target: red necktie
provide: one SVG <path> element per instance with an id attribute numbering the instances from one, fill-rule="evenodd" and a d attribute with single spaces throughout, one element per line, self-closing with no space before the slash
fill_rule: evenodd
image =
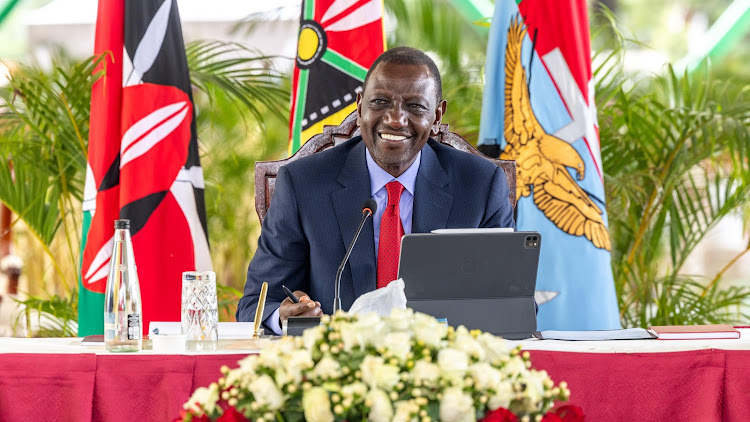
<path id="1" fill-rule="evenodd" d="M 404 230 L 400 218 L 399 201 L 404 188 L 398 181 L 392 181 L 385 185 L 388 193 L 388 202 L 381 219 L 378 251 L 377 274 L 377 288 L 385 287 L 390 282 L 397 278 L 397 273 L 401 239 L 404 234 Z"/>

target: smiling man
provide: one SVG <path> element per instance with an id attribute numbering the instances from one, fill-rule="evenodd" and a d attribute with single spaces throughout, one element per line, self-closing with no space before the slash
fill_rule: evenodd
<path id="1" fill-rule="evenodd" d="M 386 285 L 396 278 L 401 235 L 445 228 L 515 227 L 506 178 L 502 170 L 489 161 L 435 142 L 429 137 L 437 134 L 447 103 L 442 98 L 441 78 L 435 63 L 421 51 L 406 46 L 385 51 L 373 64 L 367 74 L 363 90 L 357 97 L 357 121 L 361 134 L 331 149 L 293 162 L 279 169 L 274 195 L 262 228 L 257 250 L 249 266 L 244 295 L 238 304 L 237 321 L 253 321 L 262 282 L 267 281 L 269 286 L 263 322 L 268 330 L 279 333 L 281 321 L 291 316 L 304 315 L 313 316 L 332 312 L 336 271 L 358 226 L 363 202 L 371 197 L 377 204 L 377 212 L 366 223 L 342 276 L 341 295 L 343 309 L 348 309 L 358 296 Z M 283 294 L 282 284 L 294 291 L 300 303 L 294 303 Z"/>

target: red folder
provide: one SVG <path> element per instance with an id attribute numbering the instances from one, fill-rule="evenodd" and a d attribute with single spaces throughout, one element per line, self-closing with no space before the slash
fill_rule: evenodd
<path id="1" fill-rule="evenodd" d="M 662 340 L 675 340 L 698 339 L 733 339 L 740 338 L 740 332 L 732 326 L 727 324 L 715 324 L 711 325 L 694 325 L 672 326 L 653 326 L 648 330 Z"/>

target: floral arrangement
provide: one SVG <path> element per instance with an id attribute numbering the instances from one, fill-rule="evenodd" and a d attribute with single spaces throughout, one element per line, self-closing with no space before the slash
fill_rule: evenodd
<path id="1" fill-rule="evenodd" d="M 564 381 L 555 386 L 546 372 L 531 369 L 529 354 L 517 348 L 509 349 L 506 341 L 491 334 L 449 327 L 430 316 L 408 310 L 393 310 L 389 317 L 382 318 L 374 314 L 359 316 L 341 312 L 332 317 L 324 316 L 320 326 L 306 330 L 300 338 L 285 337 L 269 345 L 258 354 L 241 360 L 237 369 L 222 368 L 222 378 L 208 387 L 199 387 L 185 405 L 180 421 L 251 421 L 256 422 L 289 421 L 329 422 L 338 421 L 429 421 L 458 422 L 478 420 L 488 422 L 511 421 L 579 421 L 584 419 L 580 408 L 566 405 L 550 412 L 555 401 L 566 401 L 570 394 Z"/>

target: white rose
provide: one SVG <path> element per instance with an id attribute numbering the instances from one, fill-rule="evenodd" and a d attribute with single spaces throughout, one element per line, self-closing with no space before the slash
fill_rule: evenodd
<path id="1" fill-rule="evenodd" d="M 313 367 L 314 363 L 310 351 L 306 349 L 297 349 L 286 356 L 286 369 L 290 376 L 294 381 L 295 385 L 301 383 L 302 379 L 302 372 Z M 310 331 L 309 329 L 304 332 Z"/>
<path id="2" fill-rule="evenodd" d="M 279 386 L 283 386 L 293 381 L 294 379 L 293 374 L 288 371 L 284 367 L 280 367 L 275 370 L 274 379 L 275 383 Z"/>
<path id="3" fill-rule="evenodd" d="M 367 395 L 366 399 L 369 403 L 370 411 L 368 417 L 368 421 L 375 422 L 389 422 L 393 414 L 393 410 L 391 402 L 387 394 L 383 391 L 379 389 L 372 389 Z"/>
<path id="4" fill-rule="evenodd" d="M 369 345 L 376 346 L 378 341 L 383 337 L 383 332 L 386 324 L 375 314 L 367 314 L 359 317 L 355 321 L 347 323 L 341 323 L 340 330 L 344 350 L 349 352 L 357 346 L 363 349 Z"/>
<path id="5" fill-rule="evenodd" d="M 275 369 L 284 365 L 283 359 L 282 358 L 283 354 L 280 346 L 280 342 L 272 342 L 262 349 L 258 357 L 258 365 L 264 366 Z"/>
<path id="6" fill-rule="evenodd" d="M 416 339 L 423 341 L 427 346 L 437 347 L 440 345 L 440 341 L 447 335 L 448 329 L 447 325 L 439 322 L 433 317 L 420 313 L 415 313 L 413 328 Z"/>
<path id="7" fill-rule="evenodd" d="M 248 389 L 253 395 L 256 402 L 261 405 L 265 405 L 272 410 L 277 410 L 281 408 L 285 401 L 285 397 L 279 389 L 272 378 L 268 374 L 263 374 L 250 383 Z"/>
<path id="8" fill-rule="evenodd" d="M 435 364 L 421 360 L 416 362 L 416 363 L 412 371 L 412 374 L 414 381 L 418 381 L 424 384 L 430 385 L 434 385 L 438 379 L 440 372 L 439 367 Z"/>
<path id="9" fill-rule="evenodd" d="M 358 319 L 356 323 L 359 327 L 363 335 L 364 345 L 377 347 L 384 334 L 386 327 L 385 321 L 381 317 L 374 313 L 369 313 L 367 314 L 358 316 Z"/>
<path id="10" fill-rule="evenodd" d="M 482 333 L 476 340 L 484 347 L 486 354 L 486 358 L 489 362 L 500 361 L 508 355 L 507 350 L 508 346 L 507 341 L 488 333 Z"/>
<path id="11" fill-rule="evenodd" d="M 245 387 L 251 380 L 255 378 L 256 374 L 253 363 L 247 363 L 243 365 L 242 361 L 240 361 L 240 367 L 231 370 L 226 374 L 225 379 L 226 377 L 225 385 L 229 385 Z M 258 362 L 254 358 L 252 362 Z"/>
<path id="12" fill-rule="evenodd" d="M 413 401 L 401 401 L 396 403 L 395 408 L 395 413 L 392 422 L 409 422 L 418 420 L 417 415 L 420 409 L 418 405 Z"/>
<path id="13" fill-rule="evenodd" d="M 386 335 L 383 341 L 383 344 L 390 354 L 402 361 L 407 360 L 407 355 L 411 350 L 411 334 L 404 332 L 394 332 Z"/>
<path id="14" fill-rule="evenodd" d="M 479 342 L 474 339 L 465 327 L 460 326 L 456 333 L 456 338 L 452 346 L 453 347 L 463 351 L 468 355 L 479 359 L 480 361 L 485 359 L 486 353 L 485 349 Z"/>
<path id="15" fill-rule="evenodd" d="M 515 356 L 510 358 L 503 368 L 504 371 L 512 378 L 521 376 L 527 372 L 527 368 L 525 363 L 520 356 Z"/>
<path id="16" fill-rule="evenodd" d="M 514 394 L 511 382 L 507 381 L 500 384 L 495 387 L 495 394 L 490 397 L 488 403 L 488 408 L 491 410 L 495 410 L 501 407 L 508 408 L 512 399 L 514 398 Z"/>
<path id="17" fill-rule="evenodd" d="M 317 327 L 310 328 L 303 331 L 302 337 L 302 341 L 305 349 L 312 350 L 317 342 L 323 339 L 323 326 L 315 326 Z"/>
<path id="18" fill-rule="evenodd" d="M 347 397 L 354 399 L 355 396 L 358 396 L 362 398 L 365 397 L 368 391 L 368 387 L 364 383 L 358 382 L 354 382 L 349 384 L 348 384 L 341 387 L 341 392 L 342 396 Z"/>
<path id="19" fill-rule="evenodd" d="M 303 393 L 302 401 L 305 420 L 309 422 L 334 422 L 334 416 L 331 410 L 331 405 L 328 392 L 321 387 L 314 387 Z"/>
<path id="20" fill-rule="evenodd" d="M 472 422 L 476 421 L 476 414 L 473 401 L 471 397 L 463 392 L 460 388 L 453 387 L 444 391 L 439 407 L 440 421 L 445 422 Z"/>
<path id="21" fill-rule="evenodd" d="M 399 381 L 399 368 L 393 365 L 385 364 L 383 358 L 369 355 L 364 358 L 360 368 L 362 373 L 362 380 L 372 388 L 379 387 L 389 392 Z"/>
<path id="22" fill-rule="evenodd" d="M 251 355 L 243 359 L 238 362 L 239 368 L 246 372 L 253 373 L 255 372 L 258 366 L 259 362 L 259 355 Z"/>
<path id="23" fill-rule="evenodd" d="M 449 378 L 456 380 L 462 379 L 468 369 L 469 359 L 466 353 L 460 350 L 449 348 L 444 348 L 438 352 L 438 356 L 437 363 L 440 368 L 442 374 Z"/>
<path id="24" fill-rule="evenodd" d="M 388 323 L 391 327 L 391 331 L 408 331 L 411 325 L 414 318 L 414 311 L 409 308 L 401 309 L 393 308 L 390 315 L 387 319 Z"/>
<path id="25" fill-rule="evenodd" d="M 544 395 L 544 381 L 547 377 L 546 372 L 542 373 L 537 371 L 529 371 L 524 380 L 526 387 L 524 394 L 531 401 L 530 406 L 536 409 L 536 404 L 540 402 Z"/>
<path id="26" fill-rule="evenodd" d="M 502 373 L 485 362 L 480 362 L 470 366 L 469 372 L 474 380 L 474 384 L 476 389 L 483 391 L 490 389 L 495 389 L 502 381 Z"/>
<path id="27" fill-rule="evenodd" d="M 337 378 L 340 374 L 341 367 L 339 363 L 334 359 L 328 356 L 324 356 L 318 363 L 315 367 L 312 372 L 313 376 L 317 376 L 323 380 L 327 380 L 333 378 Z"/>

